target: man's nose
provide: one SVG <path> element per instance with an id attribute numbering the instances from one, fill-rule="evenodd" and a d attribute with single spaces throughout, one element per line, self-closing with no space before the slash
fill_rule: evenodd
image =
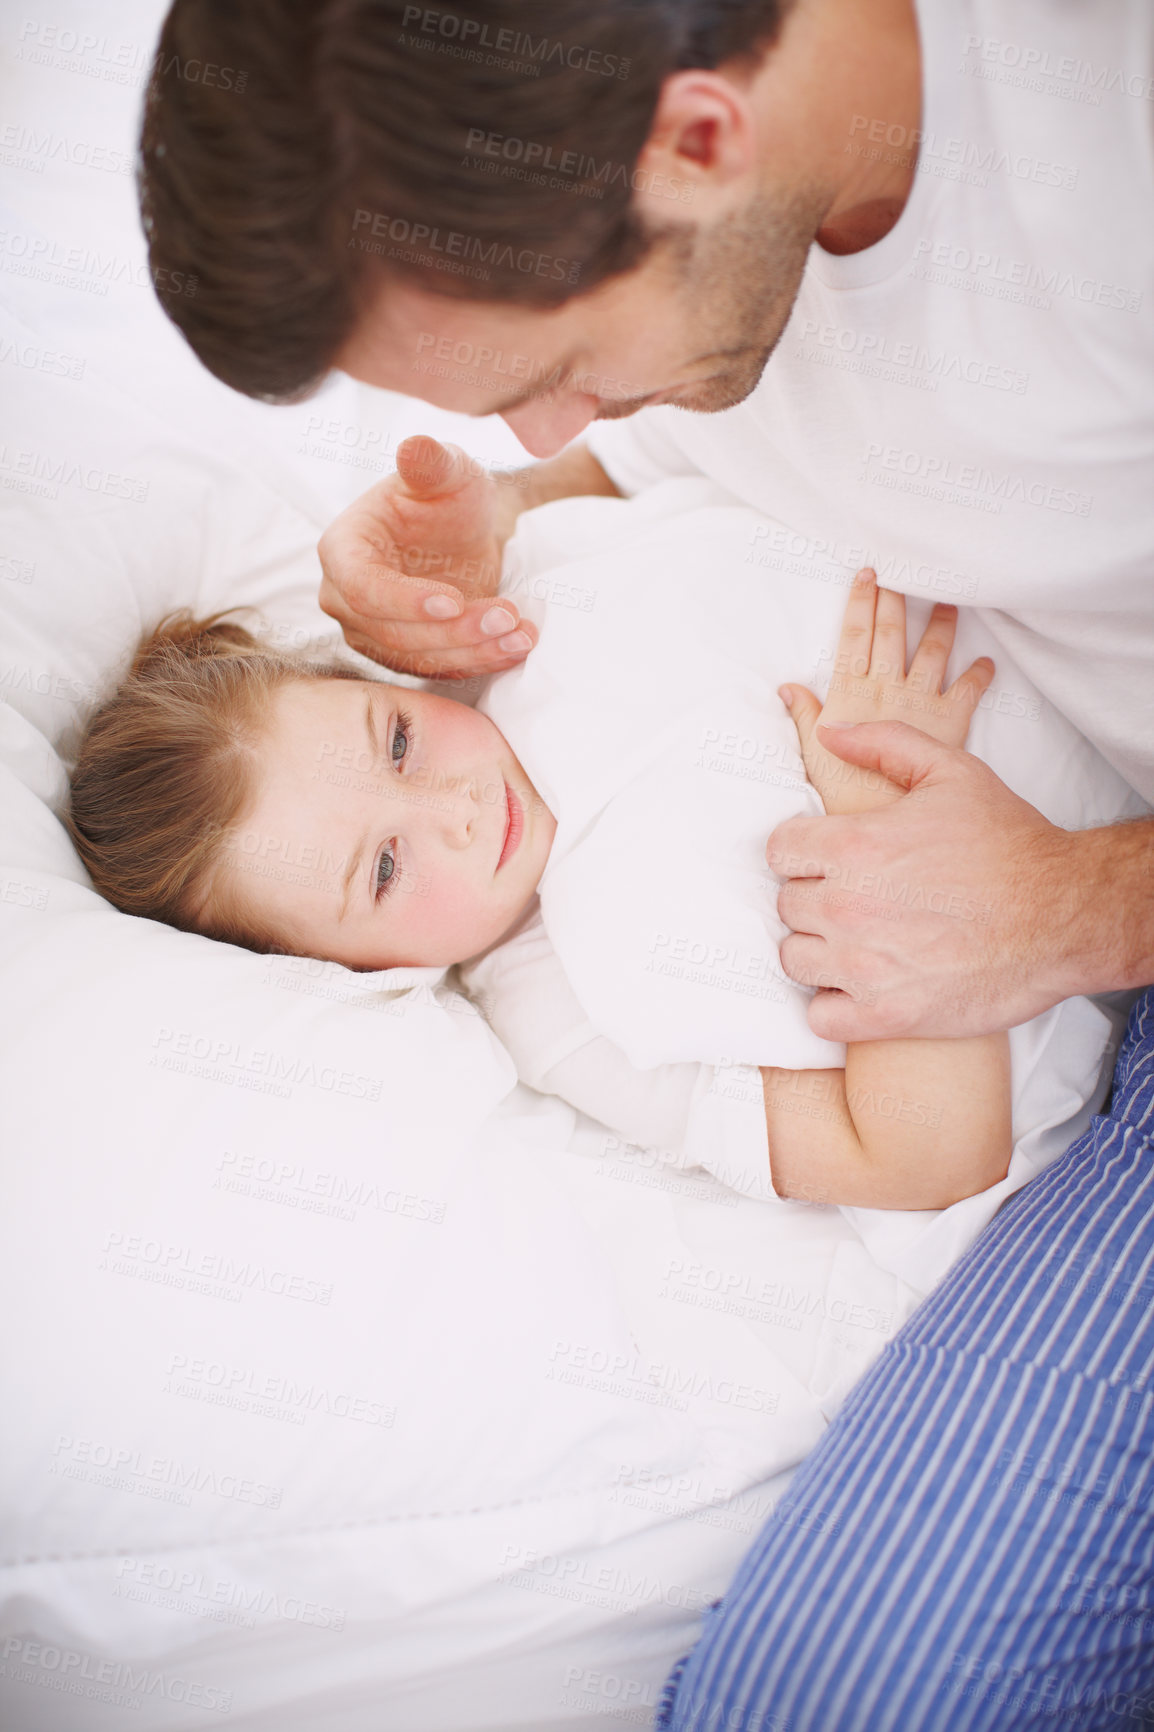
<path id="1" fill-rule="evenodd" d="M 533 398 L 502 416 L 524 446 L 535 458 L 552 457 L 586 428 L 595 417 L 599 406 L 598 398 L 586 393 L 567 391 Z"/>

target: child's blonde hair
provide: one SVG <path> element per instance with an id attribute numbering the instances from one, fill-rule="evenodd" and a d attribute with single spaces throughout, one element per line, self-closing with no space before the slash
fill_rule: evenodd
<path id="1" fill-rule="evenodd" d="M 120 910 L 263 952 L 282 948 L 274 934 L 214 881 L 225 841 L 254 799 L 258 748 L 273 692 L 292 683 L 320 678 L 361 679 L 357 671 L 332 660 L 318 664 L 262 646 L 253 634 L 223 612 L 199 620 L 186 610 L 166 617 L 138 646 L 127 676 L 113 696 L 97 709 L 84 732 L 72 781 L 67 828 L 97 890 Z"/>

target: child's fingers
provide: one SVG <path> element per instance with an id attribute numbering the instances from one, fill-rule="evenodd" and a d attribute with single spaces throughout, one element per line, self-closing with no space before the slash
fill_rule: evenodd
<path id="1" fill-rule="evenodd" d="M 877 593 L 877 601 L 871 657 L 870 675 L 884 679 L 903 679 L 906 668 L 906 608 L 904 595 L 881 587 Z"/>
<path id="2" fill-rule="evenodd" d="M 909 672 L 910 683 L 918 691 L 935 697 L 940 693 L 956 632 L 957 608 L 951 604 L 940 603 L 935 605 L 928 623 L 912 659 Z"/>
<path id="3" fill-rule="evenodd" d="M 786 685 L 780 688 L 779 694 L 788 709 L 797 729 L 802 757 L 809 765 L 812 750 L 817 749 L 814 737 L 816 725 L 822 710 L 822 705 L 812 692 L 801 686 Z"/>
<path id="4" fill-rule="evenodd" d="M 835 674 L 861 678 L 869 674 L 877 597 L 876 573 L 868 567 L 858 571 L 851 588 L 844 613 L 835 665 Z"/>
<path id="5" fill-rule="evenodd" d="M 981 657 L 962 673 L 945 694 L 946 701 L 954 706 L 959 725 L 964 719 L 965 727 L 957 743 L 964 744 L 965 734 L 982 695 L 989 688 L 996 670 L 994 661 L 988 657 Z"/>

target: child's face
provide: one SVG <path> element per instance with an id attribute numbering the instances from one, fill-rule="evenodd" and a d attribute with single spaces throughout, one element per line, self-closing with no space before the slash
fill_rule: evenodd
<path id="1" fill-rule="evenodd" d="M 260 749 L 257 802 L 232 832 L 221 865 L 227 891 L 280 935 L 286 947 L 364 970 L 401 965 L 448 965 L 472 957 L 496 943 L 518 920 L 535 894 L 557 826 L 497 727 L 483 715 L 454 700 L 371 681 L 316 679 L 291 683 L 272 694 L 268 728 Z"/>

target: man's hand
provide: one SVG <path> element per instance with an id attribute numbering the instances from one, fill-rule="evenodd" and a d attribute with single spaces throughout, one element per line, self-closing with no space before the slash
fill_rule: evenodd
<path id="1" fill-rule="evenodd" d="M 398 446 L 396 472 L 367 491 L 329 525 L 318 546 L 324 575 L 318 599 L 323 610 L 339 621 L 350 646 L 389 668 L 427 678 L 460 679 L 496 672 L 520 662 L 537 639 L 536 627 L 520 620 L 516 606 L 506 598 L 494 603 L 500 579 L 503 548 L 517 517 L 515 477 L 500 483 L 461 450 L 426 436 L 413 436 Z"/>
<path id="2" fill-rule="evenodd" d="M 1143 824 L 1081 834 L 1062 831 L 1010 791 L 982 761 L 899 721 L 818 730 L 825 747 L 847 763 L 875 772 L 907 791 L 895 803 L 859 816 L 795 817 L 778 826 L 767 847 L 768 864 L 785 883 L 777 901 L 781 917 L 793 931 L 780 948 L 783 967 L 799 983 L 818 987 L 808 1018 L 815 1032 L 838 1041 L 979 1035 L 1012 1027 L 1071 994 L 1127 985 L 1126 965 L 1107 936 L 1118 917 L 1111 895 L 1110 860 L 1099 839 L 1134 832 L 1133 849 L 1150 848 Z M 1124 867 L 1117 844 L 1113 856 L 1123 879 L 1149 871 L 1138 859 Z"/>
<path id="3" fill-rule="evenodd" d="M 515 602 L 498 595 L 504 547 L 521 512 L 557 499 L 590 495 L 617 497 L 616 485 L 584 445 L 574 444 L 553 459 L 495 477 L 460 450 L 427 436 L 413 436 L 398 447 L 396 473 L 374 486 L 333 522 L 318 544 L 323 571 L 319 605 L 340 622 L 350 646 L 390 668 L 427 678 L 461 680 L 490 674 L 520 663 L 537 640 L 536 626 L 520 619 Z"/>

